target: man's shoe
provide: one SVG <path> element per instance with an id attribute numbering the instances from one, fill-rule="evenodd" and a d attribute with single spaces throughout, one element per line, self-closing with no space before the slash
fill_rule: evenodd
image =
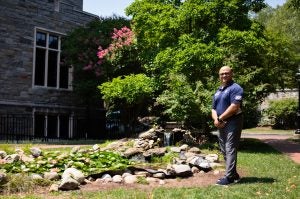
<path id="1" fill-rule="evenodd" d="M 216 182 L 216 186 L 217 185 L 225 186 L 230 184 L 234 182 L 230 180 L 226 177 L 225 177 L 220 179 Z"/>
<path id="2" fill-rule="evenodd" d="M 241 179 L 238 173 L 233 177 L 231 178 L 231 182 L 232 180 L 235 184 L 236 183 L 240 182 Z"/>
<path id="3" fill-rule="evenodd" d="M 216 183 L 220 182 L 223 178 L 226 178 L 224 177 L 219 179 L 218 179 Z"/>

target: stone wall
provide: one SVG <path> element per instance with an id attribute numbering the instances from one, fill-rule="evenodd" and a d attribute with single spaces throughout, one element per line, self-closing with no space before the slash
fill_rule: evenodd
<path id="1" fill-rule="evenodd" d="M 63 89 L 51 85 L 52 88 L 45 86 L 35 86 L 34 81 L 35 40 L 36 32 L 38 31 L 53 38 L 60 38 L 66 35 L 76 27 L 83 26 L 89 22 L 98 18 L 98 16 L 82 11 L 83 4 L 83 0 L 0 0 L 0 83 L 1 87 L 0 92 L 0 139 L 13 139 L 24 136 L 31 135 L 42 138 L 58 138 L 63 139 L 76 138 L 98 138 L 99 126 L 103 129 L 106 124 L 98 124 L 106 121 L 103 118 L 99 121 L 98 117 L 92 118 L 87 116 L 85 108 L 76 102 L 71 87 Z M 45 57 L 41 53 L 39 63 L 47 60 L 50 51 L 58 56 L 61 50 L 58 46 L 51 49 L 47 45 L 39 47 L 39 52 L 44 53 Z M 48 77 L 53 79 L 58 86 L 59 68 L 55 69 L 55 57 L 51 57 L 53 62 L 51 66 L 56 70 L 54 76 L 50 71 Z M 33 120 L 30 128 L 24 127 L 22 116 L 27 116 Z M 45 82 L 44 72 L 37 72 L 36 78 L 41 78 Z M 46 71 L 47 64 L 41 68 Z M 45 37 L 46 42 L 51 40 Z M 59 46 L 59 41 L 54 44 Z M 90 123 L 82 123 L 87 120 Z M 92 124 L 91 121 L 97 121 Z M 40 85 L 40 82 L 35 85 Z"/>
<path id="2" fill-rule="evenodd" d="M 41 107 L 68 107 L 72 109 L 74 102 L 72 92 L 68 90 L 60 90 L 54 89 L 33 87 L 33 68 L 34 46 L 34 36 L 36 27 L 66 35 L 70 31 L 76 27 L 81 26 L 98 17 L 82 11 L 82 0 L 10 0 L 8 1 L 0 1 L 0 83 L 1 87 L 0 92 L 0 104 L 3 108 L 8 106 L 17 107 L 24 106 L 24 109 L 31 113 L 32 109 L 28 108 Z M 14 110 L 10 108 L 9 110 Z"/>
<path id="3" fill-rule="evenodd" d="M 298 90 L 296 89 L 287 89 L 283 91 L 278 90 L 277 92 L 273 93 L 272 93 L 267 97 L 265 99 L 261 104 L 260 106 L 260 110 L 265 110 L 268 106 L 270 100 L 280 100 L 288 98 L 298 99 Z"/>
<path id="4" fill-rule="evenodd" d="M 294 99 L 298 99 L 298 90 L 296 89 L 287 89 L 283 91 L 278 91 L 274 93 L 272 93 L 267 97 L 265 99 L 261 104 L 259 107 L 259 110 L 261 114 L 261 116 L 259 119 L 259 126 L 269 126 L 274 124 L 274 121 L 266 115 L 264 111 L 267 109 L 271 100 L 280 100 L 290 98 Z"/>

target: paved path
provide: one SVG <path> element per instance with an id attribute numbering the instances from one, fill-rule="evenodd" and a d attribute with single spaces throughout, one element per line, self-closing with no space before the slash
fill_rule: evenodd
<path id="1" fill-rule="evenodd" d="M 291 138 L 295 135 L 285 135 L 267 134 L 242 134 L 242 138 L 253 138 L 261 140 L 265 143 L 269 144 L 271 146 L 277 150 L 287 155 L 295 162 L 299 164 L 300 164 L 300 143 L 288 140 L 286 139 Z"/>

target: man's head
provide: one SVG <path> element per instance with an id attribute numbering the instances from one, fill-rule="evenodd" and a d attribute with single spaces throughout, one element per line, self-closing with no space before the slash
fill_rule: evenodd
<path id="1" fill-rule="evenodd" d="M 229 66 L 224 66 L 220 68 L 219 73 L 219 77 L 221 82 L 223 86 L 227 85 L 232 79 L 233 75 L 233 71 L 232 70 Z"/>

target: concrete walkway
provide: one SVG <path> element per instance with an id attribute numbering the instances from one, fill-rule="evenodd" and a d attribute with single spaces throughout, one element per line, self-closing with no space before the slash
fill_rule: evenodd
<path id="1" fill-rule="evenodd" d="M 275 149 L 287 155 L 295 162 L 299 164 L 300 164 L 300 143 L 291 141 L 287 139 L 294 137 L 296 135 L 288 135 L 268 134 L 244 134 L 243 132 L 242 137 L 243 138 L 253 138 L 258 139 L 268 144 L 274 148 Z"/>

